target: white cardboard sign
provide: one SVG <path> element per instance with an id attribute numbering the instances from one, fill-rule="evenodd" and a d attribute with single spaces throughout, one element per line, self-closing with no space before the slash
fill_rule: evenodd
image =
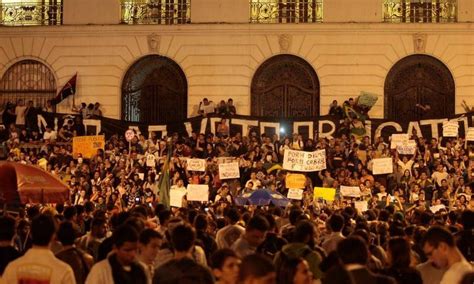
<path id="1" fill-rule="evenodd" d="M 238 162 L 231 162 L 233 163 L 229 163 L 219 164 L 219 177 L 221 180 L 226 179 L 238 178 L 240 177 L 239 166 Z"/>
<path id="2" fill-rule="evenodd" d="M 326 169 L 326 154 L 325 150 L 318 150 L 311 152 L 299 151 L 286 149 L 284 153 L 283 168 L 290 171 L 307 172 L 320 171 Z"/>
<path id="3" fill-rule="evenodd" d="M 373 160 L 373 174 L 375 175 L 384 174 L 388 174 L 393 173 L 393 165 L 392 158 L 379 158 Z"/>

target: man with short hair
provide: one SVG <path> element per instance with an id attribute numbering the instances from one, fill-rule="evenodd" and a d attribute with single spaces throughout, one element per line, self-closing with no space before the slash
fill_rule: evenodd
<path id="1" fill-rule="evenodd" d="M 171 242 L 174 249 L 174 258 L 156 269 L 153 278 L 153 283 L 160 284 L 172 284 L 191 283 L 202 284 L 214 283 L 214 282 L 211 272 L 205 267 L 194 261 L 192 253 L 194 248 L 194 243 L 196 239 L 196 234 L 192 227 L 186 224 L 181 224 L 176 226 L 171 233 Z"/>
<path id="2" fill-rule="evenodd" d="M 54 219 L 51 215 L 45 214 L 41 214 L 32 220 L 31 229 L 32 242 L 33 247 L 27 251 L 25 255 L 17 259 L 9 264 L 4 272 L 3 277 L 6 283 L 55 283 L 74 284 L 76 283 L 73 271 L 69 265 L 55 257 L 50 248 L 56 232 L 56 224 Z"/>
<path id="3" fill-rule="evenodd" d="M 86 284 L 119 283 L 129 284 L 136 283 L 148 283 L 149 280 L 142 266 L 137 262 L 137 252 L 139 236 L 138 232 L 130 224 L 123 224 L 114 231 L 112 236 L 113 242 L 113 252 L 105 259 L 95 264 L 89 274 L 86 280 Z"/>
<path id="4" fill-rule="evenodd" d="M 265 239 L 266 233 L 269 229 L 269 225 L 268 221 L 264 217 L 260 215 L 256 215 L 251 218 L 248 223 L 244 234 L 240 236 L 238 240 L 231 246 L 231 249 L 235 251 L 237 255 L 241 258 L 256 252 L 257 248 Z"/>
<path id="5" fill-rule="evenodd" d="M 313 249 L 315 246 L 314 241 L 316 232 L 314 226 L 311 222 L 306 220 L 302 220 L 297 223 L 295 228 L 293 232 L 293 237 L 290 243 L 283 246 L 281 251 L 276 254 L 274 260 L 275 266 L 279 267 L 284 257 L 297 259 L 302 258 L 306 260 L 313 275 L 314 279 L 320 279 L 322 276 L 322 272 L 319 267 L 322 261 L 323 257 L 322 255 Z"/>
<path id="6" fill-rule="evenodd" d="M 367 245 L 363 239 L 357 236 L 357 237 L 352 236 L 341 241 L 338 243 L 336 251 L 345 267 L 349 272 L 354 280 L 355 284 L 370 284 L 374 283 L 380 284 L 384 283 L 391 284 L 395 284 L 396 282 L 393 278 L 372 273 L 367 267 L 369 253 Z"/>
<path id="7" fill-rule="evenodd" d="M 163 236 L 158 232 L 152 229 L 146 229 L 140 234 L 139 241 L 138 250 L 139 252 L 138 259 L 140 263 L 144 268 L 150 283 L 153 278 L 153 276 L 155 265 L 155 260 L 160 249 L 161 245 L 163 241 Z"/>
<path id="8" fill-rule="evenodd" d="M 7 265 L 12 261 L 20 257 L 22 255 L 18 251 L 13 245 L 13 239 L 15 235 L 15 230 L 16 224 L 15 219 L 9 216 L 0 216 L 0 276 L 2 275 Z"/>
<path id="9" fill-rule="evenodd" d="M 92 255 L 96 261 L 98 260 L 99 248 L 100 245 L 106 236 L 107 230 L 107 222 L 105 218 L 93 218 L 91 225 L 91 229 L 88 233 L 77 240 L 76 245 L 81 249 Z"/>
<path id="10" fill-rule="evenodd" d="M 464 275 L 473 271 L 471 264 L 466 260 L 456 246 L 453 235 L 447 230 L 442 227 L 437 226 L 429 229 L 425 235 L 423 241 L 423 250 L 428 259 L 433 262 L 436 266 L 447 269 L 441 280 L 440 284 L 460 284 Z"/>
<path id="11" fill-rule="evenodd" d="M 331 232 L 331 234 L 326 238 L 322 244 L 322 246 L 326 253 L 327 254 L 331 253 L 331 252 L 336 250 L 338 243 L 344 239 L 345 239 L 341 232 L 344 226 L 344 218 L 342 215 L 338 214 L 333 214 L 328 220 L 326 224 L 326 226 Z"/>
<path id="12" fill-rule="evenodd" d="M 235 241 L 244 233 L 245 229 L 241 226 L 236 223 L 240 220 L 240 214 L 236 208 L 231 208 L 226 212 L 225 217 L 228 225 L 224 227 L 217 231 L 216 238 L 216 242 L 219 249 L 230 248 Z"/>

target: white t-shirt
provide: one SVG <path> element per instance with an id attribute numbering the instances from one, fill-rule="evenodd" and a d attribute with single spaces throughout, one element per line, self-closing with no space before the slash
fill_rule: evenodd
<path id="1" fill-rule="evenodd" d="M 461 283 L 461 281 L 466 274 L 473 271 L 473 267 L 472 266 L 466 259 L 462 258 L 462 260 L 454 264 L 446 271 L 441 280 L 440 284 L 457 284 Z"/>
<path id="2" fill-rule="evenodd" d="M 66 263 L 55 257 L 51 250 L 44 248 L 32 248 L 27 251 L 25 255 L 13 261 L 7 266 L 3 275 L 3 280 L 7 283 L 36 283 L 36 281 L 43 283 L 55 283 L 74 284 L 76 283 L 74 274 L 72 268 Z"/>
<path id="3" fill-rule="evenodd" d="M 26 106 L 22 106 L 18 105 L 15 109 L 16 119 L 16 125 L 25 125 L 25 118 Z"/>

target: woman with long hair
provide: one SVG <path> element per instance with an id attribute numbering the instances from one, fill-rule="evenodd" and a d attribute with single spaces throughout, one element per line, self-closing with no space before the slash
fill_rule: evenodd
<path id="1" fill-rule="evenodd" d="M 307 261 L 302 258 L 293 258 L 289 257 L 282 253 L 282 260 L 277 268 L 277 284 L 311 284 L 313 280 L 313 275 L 309 268 Z"/>
<path id="2" fill-rule="evenodd" d="M 423 284 L 420 272 L 410 266 L 411 262 L 411 251 L 409 242 L 405 239 L 401 237 L 396 237 L 392 238 L 388 241 L 388 248 L 387 255 L 388 257 L 389 267 L 382 272 L 386 275 L 390 276 L 396 279 L 397 283 L 402 284 Z"/>

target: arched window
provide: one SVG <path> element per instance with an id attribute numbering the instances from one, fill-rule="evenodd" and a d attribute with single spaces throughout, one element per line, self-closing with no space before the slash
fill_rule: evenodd
<path id="1" fill-rule="evenodd" d="M 34 60 L 23 60 L 16 63 L 9 68 L 2 77 L 0 83 L 0 106 L 4 107 L 8 102 L 15 103 L 20 99 L 22 99 L 26 102 L 31 100 L 34 104 L 34 106 L 39 107 L 46 105 L 46 101 L 52 99 L 56 94 L 56 83 L 54 75 L 49 68 L 42 63 Z"/>
<path id="2" fill-rule="evenodd" d="M 429 118 L 441 118 L 451 116 L 455 114 L 455 86 L 453 78 L 450 71 L 442 62 L 435 58 L 427 55 L 411 55 L 400 60 L 390 70 L 385 81 L 385 118 L 401 122 L 406 122 Z"/>
<path id="3" fill-rule="evenodd" d="M 122 84 L 122 119 L 129 121 L 148 123 L 166 123 L 185 120 L 187 116 L 187 81 L 183 71 L 174 61 L 166 57 L 155 55 L 150 55 L 142 58 L 130 67 L 126 74 Z"/>
<path id="4" fill-rule="evenodd" d="M 319 104 L 320 98 L 319 93 L 320 89 L 319 82 L 316 73 L 310 64 L 304 60 L 296 56 L 290 55 L 277 55 L 264 62 L 257 70 L 252 80 L 251 95 L 251 111 L 252 115 L 273 117 L 307 117 L 319 115 Z"/>

